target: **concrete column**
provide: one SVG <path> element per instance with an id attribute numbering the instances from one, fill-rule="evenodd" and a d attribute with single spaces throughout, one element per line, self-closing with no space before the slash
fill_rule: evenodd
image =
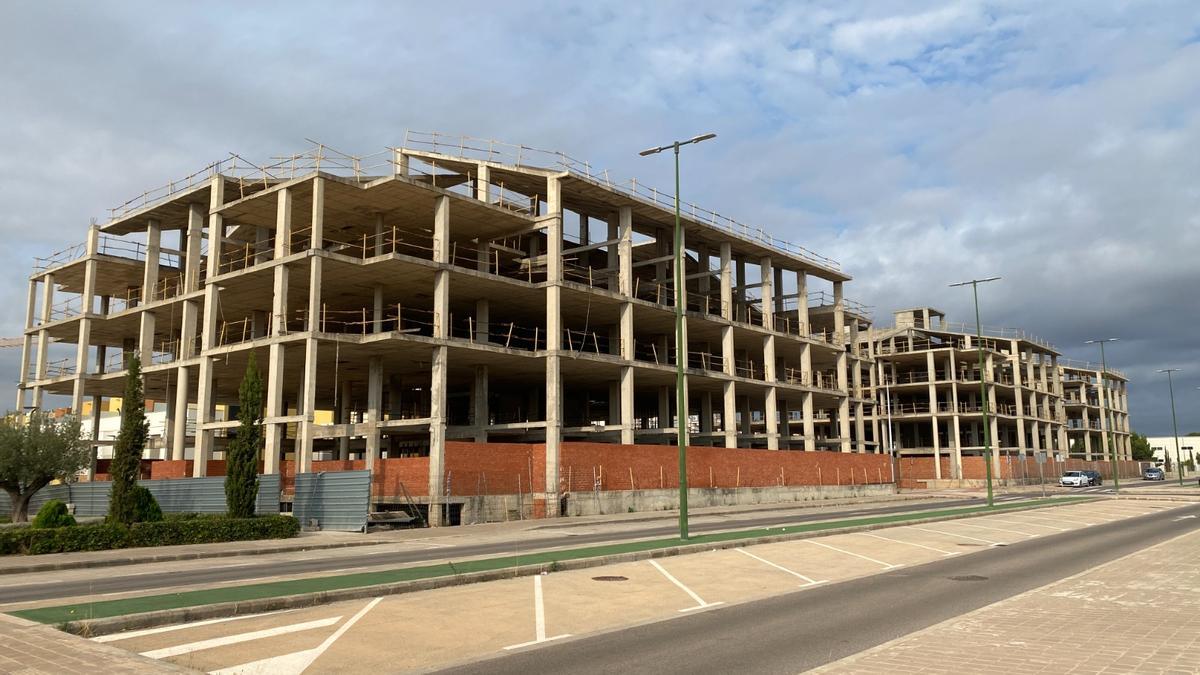
<path id="1" fill-rule="evenodd" d="M 769 384 L 777 382 L 774 326 L 774 319 L 776 306 L 775 277 L 771 259 L 765 256 L 760 262 L 762 305 L 764 327 L 771 332 L 763 337 L 763 351 L 764 377 Z M 764 399 L 764 411 L 765 431 L 767 435 L 767 447 L 774 450 L 779 448 L 777 399 L 777 388 L 771 384 L 766 391 Z"/>
<path id="2" fill-rule="evenodd" d="M 481 443 L 488 443 L 489 409 L 489 375 L 488 366 L 475 366 L 475 374 L 473 392 L 473 410 L 475 431 L 475 441 Z"/>
<path id="3" fill-rule="evenodd" d="M 632 212 L 630 207 L 621 207 L 618 212 L 615 233 L 610 223 L 610 239 L 618 239 L 617 245 L 609 247 L 611 266 L 614 247 L 616 254 L 617 280 L 617 290 L 628 300 L 621 303 L 619 312 L 620 357 L 627 362 L 633 362 L 635 355 L 633 312 L 633 303 L 628 301 L 633 293 L 632 242 Z M 633 444 L 635 440 L 635 412 L 634 408 L 635 386 L 634 366 L 621 366 L 620 385 L 620 419 L 622 444 Z"/>
<path id="4" fill-rule="evenodd" d="M 702 392 L 700 400 L 701 405 L 700 418 L 700 433 L 708 434 L 712 432 L 713 411 L 712 404 L 712 397 L 711 392 Z"/>
<path id="5" fill-rule="evenodd" d="M 635 440 L 635 422 L 634 399 L 635 395 L 634 382 L 635 375 L 633 366 L 623 366 L 621 370 L 620 389 L 620 410 L 621 444 L 633 444 Z"/>
<path id="6" fill-rule="evenodd" d="M 383 286 L 380 284 L 376 284 L 373 289 L 372 329 L 372 333 L 379 333 L 383 332 L 384 316 L 384 303 Z"/>
<path id="7" fill-rule="evenodd" d="M 834 344 L 843 344 L 845 340 L 845 322 L 844 307 L 843 282 L 837 281 L 833 283 L 834 299 L 834 331 L 835 333 Z"/>
<path id="8" fill-rule="evenodd" d="M 144 306 L 154 301 L 158 279 L 160 250 L 161 250 L 161 226 L 157 220 L 149 220 L 147 228 L 147 243 L 140 305 Z M 143 309 L 140 313 L 139 350 L 139 357 L 144 367 L 151 364 L 154 345 L 154 337 L 156 329 L 155 315 L 150 311 Z"/>
<path id="9" fill-rule="evenodd" d="M 202 257 L 203 219 L 203 207 L 197 203 L 191 203 L 189 207 L 186 235 L 186 245 L 184 263 L 184 294 L 190 293 L 199 289 Z"/>
<path id="10" fill-rule="evenodd" d="M 1000 454 L 998 450 L 1001 445 L 998 432 L 996 385 L 996 368 L 993 354 L 989 353 L 986 362 L 986 376 L 992 377 L 992 383 L 987 386 L 988 408 L 991 414 L 989 418 L 992 443 L 992 465 L 993 477 L 1000 476 Z"/>
<path id="11" fill-rule="evenodd" d="M 48 353 L 50 341 L 49 332 L 45 327 L 50 321 L 54 299 L 55 283 L 53 272 L 43 275 L 41 316 L 36 359 L 34 381 L 40 381 L 46 379 L 47 371 Z M 32 404 L 34 408 L 40 408 L 42 404 L 43 391 L 41 385 L 34 385 Z"/>
<path id="12" fill-rule="evenodd" d="M 367 470 L 374 472 L 380 455 L 380 434 L 378 425 L 382 418 L 382 386 L 383 376 L 382 357 L 374 356 L 369 359 L 368 376 L 368 395 L 366 417 L 368 425 L 368 432 L 365 439 L 365 465 Z"/>
<path id="13" fill-rule="evenodd" d="M 723 384 L 723 431 L 725 435 L 725 448 L 738 448 L 737 437 L 738 430 L 736 423 L 736 384 L 732 379 L 735 375 L 735 355 L 734 328 L 730 325 L 723 325 L 721 329 L 722 341 L 722 357 L 723 373 L 727 379 Z M 728 282 L 729 274 L 722 273 L 722 297 L 726 297 L 729 286 Z M 723 270 L 728 271 L 727 244 L 723 244 L 723 262 L 722 266 Z M 723 301 L 723 311 L 729 311 L 732 305 Z"/>
<path id="14" fill-rule="evenodd" d="M 474 328 L 475 333 L 474 336 L 475 341 L 486 344 L 489 340 L 490 324 L 490 310 L 489 301 L 485 299 L 480 299 L 476 301 L 476 306 Z"/>
<path id="15" fill-rule="evenodd" d="M 801 334 L 806 336 L 812 333 L 809 323 L 810 319 L 809 315 L 807 281 L 807 273 L 802 270 L 796 271 L 797 291 L 797 298 L 798 318 L 801 324 Z"/>
<path id="16" fill-rule="evenodd" d="M 19 413 L 24 411 L 27 383 L 29 379 L 30 360 L 33 354 L 33 338 L 30 332 L 33 326 L 37 295 L 37 279 L 31 279 L 28 284 L 27 304 L 25 318 L 25 329 L 23 333 L 21 359 L 21 365 L 15 411 Z"/>
<path id="17" fill-rule="evenodd" d="M 305 357 L 303 382 L 298 403 L 299 413 L 304 416 L 298 426 L 298 437 L 296 443 L 296 473 L 308 473 L 312 471 L 313 453 L 313 432 L 312 428 L 315 412 L 316 391 L 318 378 L 318 341 L 311 336 L 322 330 L 323 257 L 313 254 L 310 259 L 308 303 L 307 308 L 307 327 L 310 337 L 304 341 Z M 323 249 L 323 238 L 325 183 L 322 177 L 313 178 L 310 238 L 309 250 L 319 250 Z"/>
<path id="18" fill-rule="evenodd" d="M 446 525 L 442 506 L 445 502 L 445 487 L 444 483 L 446 431 L 446 395 L 448 359 L 448 348 L 442 344 L 433 348 L 432 364 L 430 437 L 429 474 L 429 509 L 428 520 L 431 527 Z"/>
<path id="19" fill-rule="evenodd" d="M 841 452 L 851 452 L 850 429 L 850 404 L 848 374 L 848 354 L 844 351 L 840 351 L 837 358 L 837 374 L 838 388 L 840 392 L 839 396 L 838 421 Z"/>
<path id="20" fill-rule="evenodd" d="M 91 325 L 95 295 L 97 264 L 95 257 L 99 241 L 99 228 L 93 225 L 89 230 L 87 245 L 87 259 L 85 263 L 84 284 L 81 296 L 81 315 L 77 340 L 75 377 L 73 385 L 72 410 L 77 416 L 82 414 L 85 380 L 89 370 L 90 341 Z"/>
<path id="21" fill-rule="evenodd" d="M 947 375 L 951 383 L 950 398 L 950 417 L 948 433 L 951 435 L 950 444 L 951 459 L 950 464 L 950 478 L 957 479 L 962 479 L 961 464 L 961 446 L 957 378 L 957 373 L 955 361 L 955 349 L 950 349 L 947 353 L 946 369 Z"/>
<path id="22" fill-rule="evenodd" d="M 866 453 L 864 404 L 860 400 L 854 402 L 854 417 L 856 451 L 860 453 Z M 852 370 L 852 389 L 856 398 L 862 399 L 862 381 L 861 364 L 857 358 L 851 358 Z"/>
<path id="23" fill-rule="evenodd" d="M 219 311 L 219 290 L 217 284 L 207 282 L 204 287 L 204 306 L 201 330 L 201 353 L 197 383 L 197 409 L 193 477 L 203 477 L 207 475 L 207 462 L 211 457 L 213 445 L 213 435 L 211 431 L 203 428 L 213 420 L 213 358 L 206 355 L 215 345 Z M 209 242 L 207 262 L 207 277 L 210 281 L 219 274 L 220 253 L 224 236 L 223 216 L 214 212 L 224 204 L 224 176 L 213 176 L 210 192 L 208 235 Z"/>
<path id="24" fill-rule="evenodd" d="M 778 401 L 780 421 L 779 425 L 780 429 L 781 441 L 780 445 L 782 449 L 790 449 L 791 429 L 789 404 L 787 399 L 781 399 Z"/>
<path id="25" fill-rule="evenodd" d="M 733 286 L 731 258 L 731 244 L 722 242 L 720 246 L 720 266 L 719 275 L 720 279 L 721 309 L 720 314 L 723 319 L 730 320 L 734 319 L 732 286 Z"/>
<path id="26" fill-rule="evenodd" d="M 170 459 L 177 461 L 186 459 L 186 445 L 190 383 L 189 370 L 185 365 L 176 369 L 175 413 L 172 422 L 172 440 L 170 450 Z"/>
<path id="27" fill-rule="evenodd" d="M 337 424 L 346 425 L 350 424 L 352 388 L 352 383 L 348 380 L 343 380 L 340 384 L 340 390 L 338 399 L 337 414 Z M 348 435 L 338 438 L 338 459 L 344 461 L 349 459 L 349 449 L 350 437 Z"/>
<path id="28" fill-rule="evenodd" d="M 487 203 L 491 201 L 490 167 L 482 163 L 478 163 L 476 169 L 475 196 L 477 200 Z"/>
<path id="29" fill-rule="evenodd" d="M 285 412 L 283 401 L 283 381 L 285 369 L 285 345 L 278 343 L 272 343 L 269 348 L 267 376 L 265 418 L 275 418 L 283 416 Z M 278 473 L 282 446 L 282 439 L 286 432 L 286 424 L 270 422 L 264 425 L 264 474 Z"/>
<path id="30" fill-rule="evenodd" d="M 545 489 L 544 498 L 547 517 L 559 515 L 559 458 L 562 428 L 562 388 L 560 356 L 562 334 L 561 311 L 562 250 L 563 213 L 560 178 L 547 178 L 547 212 L 550 217 L 546 222 L 547 252 L 546 325 L 547 340 L 545 372 L 546 376 Z"/>
<path id="31" fill-rule="evenodd" d="M 813 392 L 804 392 L 802 400 L 802 412 L 804 443 L 804 450 L 809 451 L 816 451 L 815 436 L 815 416 Z M 806 384 L 812 387 L 812 365 L 811 352 L 812 346 L 804 343 L 801 354 L 801 370 L 804 376 L 810 379 Z M 806 297 L 802 297 L 807 303 Z"/>

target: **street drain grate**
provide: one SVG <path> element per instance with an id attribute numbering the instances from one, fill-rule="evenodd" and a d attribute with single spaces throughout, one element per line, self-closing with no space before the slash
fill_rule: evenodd
<path id="1" fill-rule="evenodd" d="M 625 576 L 613 575 L 607 575 L 605 576 L 600 576 L 592 577 L 592 580 L 606 582 L 626 581 L 629 579 Z"/>
<path id="2" fill-rule="evenodd" d="M 950 580 L 959 581 L 984 581 L 988 580 L 988 577 L 977 575 L 963 575 L 961 576 L 953 576 L 949 577 Z"/>

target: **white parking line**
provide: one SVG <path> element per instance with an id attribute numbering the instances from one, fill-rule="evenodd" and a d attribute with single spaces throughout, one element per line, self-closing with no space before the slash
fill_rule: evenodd
<path id="1" fill-rule="evenodd" d="M 742 548 L 737 548 L 735 550 L 770 566 L 799 578 L 807 582 L 805 585 L 814 585 L 827 582 L 827 580 L 814 580 L 804 575 L 789 569 L 749 552 Z"/>
<path id="2" fill-rule="evenodd" d="M 1010 520 L 1000 519 L 993 517 L 989 517 L 989 521 L 1015 525 L 1039 527 L 1059 531 L 1067 531 L 1071 528 L 1064 528 L 1040 523 L 1026 522 Z"/>
<path id="3" fill-rule="evenodd" d="M 1006 543 L 993 541 L 956 533 L 919 527 L 909 526 L 913 529 L 948 536 L 956 537 L 979 542 L 986 543 L 992 546 L 998 546 L 1007 545 Z"/>
<path id="4" fill-rule="evenodd" d="M 664 569 L 657 561 L 649 560 L 648 562 L 652 565 L 670 581 L 688 594 L 692 599 L 698 603 L 697 606 L 678 610 L 680 612 L 687 612 L 723 604 L 723 601 L 708 603 L 704 601 L 701 597 L 686 586 Z"/>
<path id="5" fill-rule="evenodd" d="M 162 659 L 197 651 L 241 643 L 266 638 L 335 625 L 342 617 L 333 617 L 244 633 L 198 641 L 144 652 L 140 655 L 154 659 Z"/>
<path id="6" fill-rule="evenodd" d="M 210 672 L 211 675 L 300 675 L 335 642 L 359 620 L 379 603 L 383 597 L 374 599 L 341 626 L 323 642 L 315 648 L 254 661 Z"/>
<path id="7" fill-rule="evenodd" d="M 279 611 L 211 619 L 181 624 L 103 635 L 91 638 L 92 641 L 103 643 L 128 639 L 167 632 L 171 632 L 196 627 L 246 619 L 268 616 L 294 610 L 281 610 Z"/>
<path id="8" fill-rule="evenodd" d="M 546 637 L 544 600 L 541 575 L 534 575 L 535 626 L 535 640 L 531 641 L 504 647 L 505 650 L 510 650 L 563 638 L 571 636 L 568 634 L 563 634 L 548 638 Z"/>
<path id="9" fill-rule="evenodd" d="M 1004 528 L 992 527 L 985 525 L 978 524 L 977 522 L 966 522 L 962 520 L 954 521 L 958 525 L 995 531 L 1011 533 L 1033 538 L 1039 536 L 1038 534 L 1031 534 L 1026 532 Z"/>
<path id="10" fill-rule="evenodd" d="M 1089 527 L 1093 526 L 1093 523 L 1083 521 L 1072 518 L 1054 517 L 1048 517 L 1033 515 L 1026 513 L 1021 513 L 1020 515 L 1026 518 L 1037 520 L 1049 521 L 1058 523 L 1063 522 L 1073 523 L 1084 526 Z"/>
<path id="11" fill-rule="evenodd" d="M 820 546 L 838 552 L 856 557 L 881 565 L 886 569 L 898 568 L 903 566 L 903 564 L 891 564 L 873 558 L 848 551 L 810 539 L 804 540 L 808 543 Z"/>
<path id="12" fill-rule="evenodd" d="M 946 556 L 959 555 L 960 551 L 947 551 L 922 544 L 886 537 L 871 533 L 860 532 L 856 534 L 892 542 L 918 547 L 940 553 Z"/>

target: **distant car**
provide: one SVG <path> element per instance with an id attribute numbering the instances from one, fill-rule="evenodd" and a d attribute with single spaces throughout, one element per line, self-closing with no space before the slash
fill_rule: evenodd
<path id="1" fill-rule="evenodd" d="M 1102 477 L 1100 473 L 1096 471 L 1090 470 L 1085 470 L 1081 472 L 1088 476 L 1089 480 L 1089 485 L 1097 486 L 1102 485 Z"/>
<path id="2" fill-rule="evenodd" d="M 1087 487 L 1090 483 L 1089 477 L 1082 471 L 1076 471 L 1066 471 L 1060 478 L 1060 485 L 1066 487 Z"/>
<path id="3" fill-rule="evenodd" d="M 1147 467 L 1144 472 L 1143 475 L 1144 480 L 1165 480 L 1165 473 L 1160 467 Z"/>

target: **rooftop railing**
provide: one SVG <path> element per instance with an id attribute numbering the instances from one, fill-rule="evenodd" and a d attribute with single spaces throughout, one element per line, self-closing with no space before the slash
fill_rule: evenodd
<path id="1" fill-rule="evenodd" d="M 405 135 L 404 148 L 449 156 L 467 160 L 501 163 L 519 167 L 563 170 L 577 177 L 673 212 L 675 206 L 675 195 L 639 183 L 636 179 L 614 182 L 607 171 L 594 168 L 586 161 L 576 159 L 564 153 L 467 136 L 408 130 Z M 796 244 L 772 236 L 759 227 L 753 227 L 689 202 L 681 202 L 680 210 L 690 219 L 766 245 L 791 254 L 831 270 L 841 271 L 840 263 Z"/>

